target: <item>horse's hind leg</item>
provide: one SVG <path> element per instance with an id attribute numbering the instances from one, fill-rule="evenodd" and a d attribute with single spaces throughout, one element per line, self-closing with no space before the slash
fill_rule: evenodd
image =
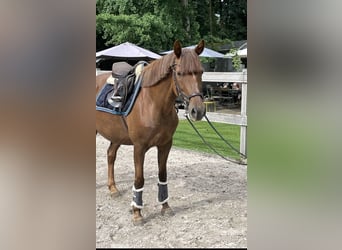
<path id="1" fill-rule="evenodd" d="M 114 144 L 113 145 L 112 141 L 107 151 L 107 155 L 108 171 L 108 187 L 110 191 L 111 196 L 114 197 L 115 197 L 119 195 L 119 191 L 118 190 L 116 187 L 114 177 L 114 164 L 116 157 L 117 151 L 120 145 Z"/>
<path id="2" fill-rule="evenodd" d="M 160 146 L 158 146 L 158 163 L 159 171 L 158 178 L 159 176 L 158 187 L 158 200 L 160 204 L 162 204 L 161 214 L 164 215 L 173 215 L 173 210 L 169 207 L 168 202 L 169 197 L 168 197 L 167 176 L 167 166 L 166 168 L 168 156 L 172 145 L 172 139 L 171 141 L 164 145 Z"/>

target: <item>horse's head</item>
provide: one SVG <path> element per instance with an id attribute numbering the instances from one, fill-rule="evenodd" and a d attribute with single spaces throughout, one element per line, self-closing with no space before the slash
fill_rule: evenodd
<path id="1" fill-rule="evenodd" d="M 206 112 L 205 107 L 203 103 L 202 84 L 202 80 L 203 68 L 198 55 L 201 54 L 204 48 L 204 42 L 202 39 L 194 49 L 182 49 L 180 42 L 177 40 L 174 44 L 174 53 L 176 57 L 174 64 L 172 65 L 174 86 L 174 90 L 177 95 L 182 97 L 186 103 L 188 107 L 188 111 L 191 119 L 197 121 L 202 119 Z"/>

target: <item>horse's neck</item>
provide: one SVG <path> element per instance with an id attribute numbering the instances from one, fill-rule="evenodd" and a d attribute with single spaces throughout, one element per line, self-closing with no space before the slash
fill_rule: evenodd
<path id="1" fill-rule="evenodd" d="M 152 106 L 151 108 L 156 109 L 154 110 L 158 112 L 160 111 L 164 113 L 165 114 L 172 111 L 174 108 L 174 104 L 176 99 L 176 95 L 174 94 L 172 86 L 171 77 L 166 78 L 156 85 L 148 88 L 144 88 L 146 96 L 148 96 L 148 98 L 151 102 Z"/>

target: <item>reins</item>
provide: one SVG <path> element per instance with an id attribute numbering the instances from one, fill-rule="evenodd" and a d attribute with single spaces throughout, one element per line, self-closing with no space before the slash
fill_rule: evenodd
<path id="1" fill-rule="evenodd" d="M 232 149 L 241 156 L 245 159 L 247 159 L 247 156 L 246 155 L 242 153 L 226 140 L 217 130 L 210 121 L 206 115 L 203 117 L 205 117 L 208 123 L 220 138 Z"/>
<path id="2" fill-rule="evenodd" d="M 196 132 L 203 142 L 205 144 L 213 151 L 219 156 L 227 161 L 241 165 L 248 165 L 241 159 L 238 161 L 232 160 L 224 156 L 217 151 L 212 145 L 208 143 L 205 139 L 200 133 L 194 125 L 192 121 L 189 119 L 188 114 L 186 111 L 185 116 L 186 118 L 192 127 Z M 209 120 L 205 114 L 205 116 L 206 120 L 219 137 L 231 148 L 241 156 L 245 159 L 247 159 L 246 155 L 240 152 L 227 141 L 222 136 L 216 129 Z"/>

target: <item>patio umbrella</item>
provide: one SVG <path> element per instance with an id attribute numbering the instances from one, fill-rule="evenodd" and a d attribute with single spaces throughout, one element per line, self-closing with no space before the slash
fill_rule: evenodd
<path id="1" fill-rule="evenodd" d="M 203 57 L 219 58 L 223 58 L 224 56 L 224 54 L 220 53 L 210 49 L 206 48 L 204 48 L 203 52 L 198 56 Z M 174 51 L 172 50 L 169 51 L 161 52 L 161 54 L 168 54 Z M 193 49 L 198 45 L 194 45 L 186 47 L 187 48 Z"/>
<path id="2" fill-rule="evenodd" d="M 96 53 L 96 58 L 106 58 L 119 59 L 140 60 L 144 60 L 157 59 L 161 57 L 161 56 L 155 53 L 131 43 L 127 42 L 126 42 L 119 45 L 100 51 Z"/>
<path id="3" fill-rule="evenodd" d="M 245 49 L 239 50 L 237 51 L 237 55 L 242 58 L 246 58 L 247 56 L 247 48 L 243 48 Z"/>
<path id="4" fill-rule="evenodd" d="M 236 54 L 241 58 L 247 58 L 247 43 L 243 44 L 237 51 Z M 229 58 L 233 57 L 235 55 L 231 53 L 227 53 L 225 56 Z"/>

